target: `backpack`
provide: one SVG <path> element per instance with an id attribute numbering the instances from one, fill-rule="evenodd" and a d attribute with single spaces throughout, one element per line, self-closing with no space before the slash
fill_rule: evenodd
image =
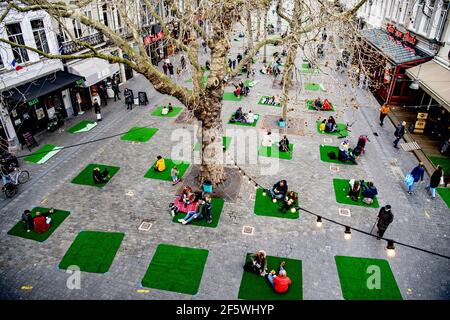
<path id="1" fill-rule="evenodd" d="M 326 154 L 328 155 L 326 156 L 328 156 L 330 160 L 336 160 L 337 158 L 335 153 L 334 152 L 330 152 Z"/>

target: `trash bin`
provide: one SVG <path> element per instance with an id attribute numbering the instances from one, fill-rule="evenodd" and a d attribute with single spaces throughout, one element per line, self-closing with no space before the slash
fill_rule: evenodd
<path id="1" fill-rule="evenodd" d="M 212 183 L 209 181 L 205 181 L 203 184 L 203 191 L 206 193 L 212 193 L 213 191 Z"/>
<path id="2" fill-rule="evenodd" d="M 281 118 L 278 122 L 279 127 L 284 128 L 286 127 L 286 121 L 282 119 Z"/>

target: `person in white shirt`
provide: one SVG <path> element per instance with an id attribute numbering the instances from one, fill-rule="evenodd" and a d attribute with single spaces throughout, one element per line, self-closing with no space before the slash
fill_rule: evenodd
<path id="1" fill-rule="evenodd" d="M 263 138 L 262 142 L 262 146 L 267 147 L 271 147 L 273 143 L 272 136 L 271 137 L 271 132 L 269 131 Z"/>
<path id="2" fill-rule="evenodd" d="M 249 124 L 253 124 L 255 120 L 255 116 L 253 112 L 250 110 L 247 115 L 246 118 L 247 123 Z"/>

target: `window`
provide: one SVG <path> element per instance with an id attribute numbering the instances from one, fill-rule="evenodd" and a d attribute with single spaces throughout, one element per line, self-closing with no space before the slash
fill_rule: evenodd
<path id="1" fill-rule="evenodd" d="M 85 11 L 86 18 L 87 16 L 89 19 L 93 19 L 92 12 L 91 10 L 89 10 Z M 92 35 L 92 34 L 96 33 L 96 30 L 92 27 L 89 26 L 87 29 L 88 30 L 88 34 Z"/>
<path id="2" fill-rule="evenodd" d="M 15 24 L 10 24 L 6 26 L 8 37 L 10 41 L 21 45 L 25 45 L 25 44 L 20 24 L 18 23 L 13 23 Z M 19 64 L 22 63 L 29 61 L 28 53 L 26 49 L 14 47 L 12 47 L 13 54 L 15 59 Z"/>
<path id="3" fill-rule="evenodd" d="M 31 21 L 31 26 L 33 31 L 33 35 L 35 40 L 36 48 L 41 51 L 45 53 L 50 53 L 49 47 L 45 31 L 44 24 L 42 19 L 38 19 L 40 20 L 35 20 Z"/>
<path id="4" fill-rule="evenodd" d="M 80 22 L 76 20 L 72 20 L 74 31 L 74 35 L 76 39 L 81 38 L 83 33 L 82 34 L 82 30 L 81 23 Z"/>
<path id="5" fill-rule="evenodd" d="M 109 26 L 108 12 L 108 8 L 107 4 L 105 4 L 102 6 L 103 16 L 103 23 L 107 26 Z"/>

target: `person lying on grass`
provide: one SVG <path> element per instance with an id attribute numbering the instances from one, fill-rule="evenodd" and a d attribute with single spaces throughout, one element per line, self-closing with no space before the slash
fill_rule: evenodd
<path id="1" fill-rule="evenodd" d="M 33 220 L 34 226 L 34 231 L 37 233 L 43 233 L 49 230 L 51 226 L 51 219 L 49 216 L 54 213 L 53 207 L 52 209 L 45 213 L 37 212 L 36 211 L 36 215 Z"/>
<path id="2" fill-rule="evenodd" d="M 288 152 L 290 151 L 289 146 L 289 141 L 286 136 L 285 134 L 283 138 L 283 139 L 279 141 L 279 151 L 282 152 Z"/>
<path id="3" fill-rule="evenodd" d="M 349 182 L 349 189 L 347 197 L 350 197 L 354 202 L 358 201 L 361 189 L 361 183 L 359 180 L 351 179 Z"/>
<path id="4" fill-rule="evenodd" d="M 280 294 L 285 293 L 288 291 L 289 287 L 292 283 L 290 279 L 287 275 L 287 273 L 285 269 L 284 270 L 285 264 L 284 260 L 280 265 L 278 274 L 277 276 L 275 270 L 271 271 L 267 278 L 269 282 L 273 288 L 275 292 L 280 293 Z"/>
<path id="5" fill-rule="evenodd" d="M 255 120 L 255 116 L 253 112 L 250 110 L 245 116 L 246 123 L 249 124 L 253 124 Z"/>
<path id="6" fill-rule="evenodd" d="M 166 166 L 164 158 L 162 156 L 158 155 L 157 158 L 157 160 L 154 166 L 153 165 L 154 170 L 158 172 L 162 172 L 162 171 L 166 170 Z"/>
<path id="7" fill-rule="evenodd" d="M 283 205 L 279 210 L 280 212 L 285 213 L 293 208 L 297 200 L 297 196 L 295 192 L 294 191 L 290 191 L 286 196 L 284 199 L 283 204 Z"/>
<path id="8" fill-rule="evenodd" d="M 203 197 L 203 199 L 198 200 L 199 206 L 198 204 L 196 212 L 192 211 L 187 213 L 187 215 L 182 219 L 177 220 L 184 225 L 185 225 L 196 219 L 200 220 L 201 219 L 205 218 L 206 219 L 208 224 L 212 224 L 211 210 L 212 206 L 211 201 L 211 196 L 209 193 L 205 193 Z"/>
<path id="9" fill-rule="evenodd" d="M 369 205 L 373 204 L 375 196 L 378 194 L 377 189 L 374 185 L 373 182 L 367 182 L 367 184 L 364 184 L 364 181 L 362 181 L 362 201 L 367 204 Z"/>
<path id="10" fill-rule="evenodd" d="M 251 260 L 245 263 L 244 268 L 245 272 L 251 272 L 257 274 L 261 276 L 266 276 L 267 274 L 267 264 L 266 253 L 264 250 L 260 250 L 250 256 Z"/>
<path id="11" fill-rule="evenodd" d="M 278 182 L 277 182 L 272 188 L 268 190 L 272 198 L 272 200 L 279 199 L 283 199 L 286 195 L 288 190 L 288 186 L 286 180 L 282 180 Z"/>
<path id="12" fill-rule="evenodd" d="M 101 169 L 97 167 L 93 169 L 93 180 L 95 184 L 101 184 L 106 183 L 109 181 L 110 177 L 108 170 L 106 168 L 102 171 L 99 170 Z"/>
<path id="13" fill-rule="evenodd" d="M 349 152 L 349 143 L 347 139 L 343 141 L 339 147 L 338 160 L 342 162 L 350 161 L 355 164 L 356 164 L 356 160 L 355 159 Z"/>

